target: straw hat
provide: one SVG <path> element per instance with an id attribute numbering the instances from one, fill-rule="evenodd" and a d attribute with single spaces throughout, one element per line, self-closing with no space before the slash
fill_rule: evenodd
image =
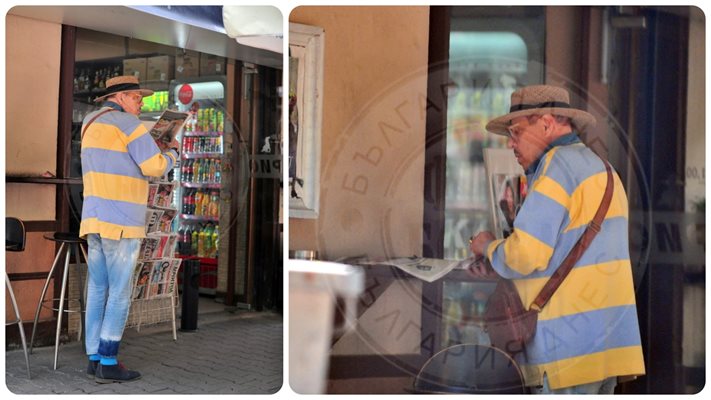
<path id="1" fill-rule="evenodd" d="M 577 130 L 582 131 L 595 125 L 596 121 L 595 117 L 589 113 L 585 111 L 570 107 L 569 94 L 564 88 L 547 85 L 535 85 L 533 86 L 527 86 L 513 92 L 511 96 L 511 104 L 509 113 L 492 120 L 486 125 L 486 130 L 496 134 L 507 135 L 507 127 L 510 126 L 512 120 L 521 116 L 551 114 L 553 115 L 569 117 Z"/>
<path id="2" fill-rule="evenodd" d="M 103 100 L 107 97 L 121 92 L 134 91 L 139 91 L 143 97 L 151 96 L 154 92 L 151 90 L 145 89 L 141 89 L 139 83 L 138 78 L 134 76 L 119 76 L 106 80 L 106 94 L 96 98 L 95 102 Z"/>

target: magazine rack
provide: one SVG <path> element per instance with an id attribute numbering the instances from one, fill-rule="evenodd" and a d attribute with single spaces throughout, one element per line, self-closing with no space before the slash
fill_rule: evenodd
<path id="1" fill-rule="evenodd" d="M 176 310 L 178 303 L 176 284 L 177 275 L 181 264 L 181 259 L 175 258 L 174 254 L 177 240 L 177 234 L 171 232 L 172 222 L 178 211 L 172 207 L 175 182 L 158 181 L 149 184 L 148 207 L 146 214 L 146 228 L 147 236 L 142 241 L 137 263 L 134 270 L 132 300 L 126 327 L 135 327 L 140 331 L 140 326 L 172 321 L 173 340 L 177 340 L 176 325 Z"/>

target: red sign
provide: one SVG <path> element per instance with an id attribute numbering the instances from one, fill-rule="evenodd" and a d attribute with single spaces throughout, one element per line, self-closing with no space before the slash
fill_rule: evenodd
<path id="1" fill-rule="evenodd" d="M 186 105 L 190 103 L 192 101 L 193 97 L 193 90 L 191 86 L 187 84 L 183 84 L 179 90 L 178 97 L 181 103 Z"/>

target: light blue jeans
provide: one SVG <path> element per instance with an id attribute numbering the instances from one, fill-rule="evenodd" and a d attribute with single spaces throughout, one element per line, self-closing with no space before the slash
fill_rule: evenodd
<path id="1" fill-rule="evenodd" d="M 532 388 L 532 393 L 535 394 L 613 394 L 617 383 L 617 377 L 610 377 L 600 381 L 558 389 L 551 389 L 548 382 L 547 375 L 544 374 L 543 381 L 543 386 Z"/>
<path id="2" fill-rule="evenodd" d="M 88 280 L 86 314 L 86 351 L 88 355 L 97 354 L 103 357 L 116 357 L 130 308 L 133 272 L 135 267 L 140 247 L 141 239 L 126 239 L 114 240 L 102 238 L 96 234 L 89 234 L 87 239 L 88 243 Z"/>

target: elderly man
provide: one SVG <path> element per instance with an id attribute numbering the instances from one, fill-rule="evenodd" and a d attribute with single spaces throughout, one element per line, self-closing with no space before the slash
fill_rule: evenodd
<path id="1" fill-rule="evenodd" d="M 87 238 L 89 271 L 86 316 L 86 349 L 89 359 L 87 374 L 99 383 L 125 382 L 140 378 L 140 373 L 127 369 L 116 360 L 130 306 L 131 280 L 141 242 L 145 235 L 145 215 L 148 190 L 148 177 L 160 177 L 167 173 L 177 161 L 179 143 L 174 139 L 168 143 L 156 143 L 138 118 L 144 97 L 151 95 L 152 91 L 140 88 L 138 80 L 132 76 L 118 76 L 107 81 L 106 93 L 95 101 L 105 100 L 101 109 L 87 115 L 82 127 L 81 156 L 84 190 L 84 197 L 80 235 Z"/>
<path id="2" fill-rule="evenodd" d="M 472 238 L 470 247 L 474 254 L 486 257 L 494 271 L 503 278 L 513 280 L 524 305 L 528 308 L 543 286 L 573 247 L 599 207 L 608 179 L 603 161 L 581 142 L 576 133 L 594 124 L 594 116 L 570 106 L 568 92 L 561 88 L 545 85 L 522 87 L 512 94 L 510 113 L 490 121 L 485 128 L 494 133 L 509 136 L 508 144 L 527 176 L 528 194 L 514 221 L 514 231 L 505 239 L 496 240 L 491 232 L 481 232 Z M 535 393 L 613 393 L 618 378 L 643 375 L 645 371 L 640 338 L 628 244 L 628 206 L 625 191 L 617 174 L 613 172 L 614 188 L 611 202 L 600 231 L 545 307 L 540 311 L 535 335 L 518 357 L 528 386 L 532 386 Z M 482 269 L 474 271 L 482 274 L 491 273 Z"/>

